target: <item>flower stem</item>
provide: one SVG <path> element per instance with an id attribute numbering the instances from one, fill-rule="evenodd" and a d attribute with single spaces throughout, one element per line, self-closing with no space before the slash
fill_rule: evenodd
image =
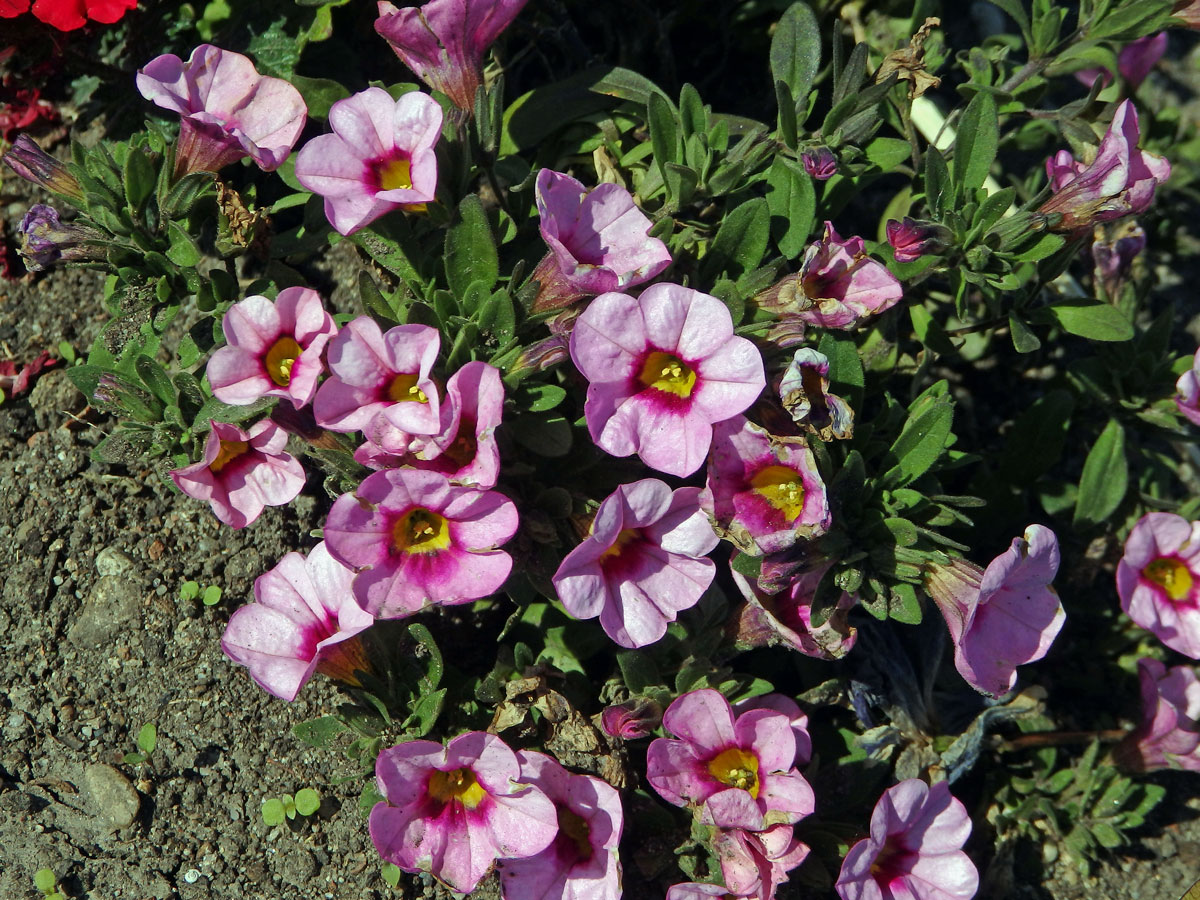
<path id="1" fill-rule="evenodd" d="M 1001 741 L 996 747 L 1003 752 L 1014 752 L 1026 749 L 1070 744 L 1089 743 L 1094 740 L 1105 742 L 1116 742 L 1128 733 L 1123 729 L 1106 729 L 1093 731 L 1054 731 L 1029 733 L 1009 740 Z"/>

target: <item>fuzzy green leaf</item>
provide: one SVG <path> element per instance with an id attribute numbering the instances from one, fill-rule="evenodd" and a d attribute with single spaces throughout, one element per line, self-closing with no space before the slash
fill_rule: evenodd
<path id="1" fill-rule="evenodd" d="M 1121 424 L 1115 419 L 1111 419 L 1089 452 L 1083 468 L 1073 522 L 1076 528 L 1085 528 L 1101 523 L 1116 510 L 1125 495 L 1128 483 L 1128 468 L 1125 453 L 1125 433 Z"/>

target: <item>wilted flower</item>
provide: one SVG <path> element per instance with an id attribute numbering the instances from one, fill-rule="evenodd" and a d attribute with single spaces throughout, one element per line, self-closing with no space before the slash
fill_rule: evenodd
<path id="1" fill-rule="evenodd" d="M 524 858 L 539 853 L 554 841 L 559 829 L 554 803 L 540 790 L 521 782 L 521 766 L 516 755 L 499 737 L 481 732 L 470 732 L 452 739 L 447 746 L 424 740 L 413 740 L 384 750 L 376 760 L 377 786 L 385 799 L 373 807 L 369 821 L 370 836 L 382 858 L 409 872 L 430 872 L 456 892 L 469 893 L 499 859 Z"/>
<path id="2" fill-rule="evenodd" d="M 50 356 L 49 351 L 43 350 L 33 360 L 21 366 L 15 360 L 0 360 L 0 402 L 6 399 L 10 399 L 27 391 L 34 380 L 42 370 L 55 365 L 58 361 Z"/>
<path id="3" fill-rule="evenodd" d="M 887 241 L 892 248 L 895 260 L 902 263 L 914 261 L 927 253 L 935 253 L 943 250 L 949 239 L 949 231 L 943 226 L 930 222 L 919 221 L 906 216 L 901 221 L 889 220 L 885 226 Z"/>
<path id="4" fill-rule="evenodd" d="M 649 736 L 662 722 L 662 709 L 660 704 L 652 699 L 641 698 L 626 703 L 608 706 L 601 712 L 601 729 L 610 736 L 626 740 L 632 740 Z"/>
<path id="5" fill-rule="evenodd" d="M 388 43 L 403 62 L 429 87 L 444 94 L 461 110 L 469 115 L 473 109 L 477 91 L 482 82 L 482 60 L 487 49 L 513 20 L 525 4 L 527 0 L 431 0 L 423 6 L 399 9 L 390 2 L 379 2 L 375 29 Z"/>
<path id="6" fill-rule="evenodd" d="M 353 590 L 360 605 L 379 618 L 401 618 L 432 604 L 459 604 L 487 596 L 500 588 L 511 570 L 512 560 L 508 553 L 495 548 L 512 538 L 519 522 L 515 505 L 502 494 L 452 485 L 441 473 L 405 468 L 377 472 L 365 478 L 354 494 L 343 494 L 333 503 L 323 531 L 330 552 L 337 560 L 359 571 Z"/>
<path id="7" fill-rule="evenodd" d="M 719 542 L 698 504 L 699 488 L 671 489 L 658 479 L 645 479 L 619 488 L 601 503 L 593 520 L 591 534 L 566 556 L 553 577 L 553 584 L 566 611 L 578 620 L 598 617 L 607 635 L 623 647 L 642 647 L 659 640 L 678 613 L 695 605 L 715 576 L 715 564 L 705 557 Z"/>
<path id="8" fill-rule="evenodd" d="M 836 174 L 838 168 L 837 159 L 828 147 L 820 146 L 820 147 L 805 149 L 801 154 L 801 162 L 807 174 L 815 180 L 824 181 Z"/>
<path id="9" fill-rule="evenodd" d="M 382 88 L 372 87 L 331 105 L 328 121 L 334 133 L 319 136 L 307 142 L 297 155 L 295 170 L 297 180 L 306 188 L 324 197 L 325 215 L 335 230 L 346 236 L 353 233 L 396 208 L 422 209 L 437 196 L 437 160 L 433 149 L 440 137 L 443 119 L 442 108 L 431 96 L 413 90 L 395 100 Z"/>
<path id="10" fill-rule="evenodd" d="M 1169 647 L 1194 659 L 1200 659 L 1200 522 L 1190 522 L 1174 513 L 1152 512 L 1143 516 L 1132 530 L 1126 542 L 1124 555 L 1117 568 L 1116 582 L 1122 608 L 1136 624 L 1150 631 Z"/>
<path id="11" fill-rule="evenodd" d="M 27 135 L 22 134 L 17 136 L 11 147 L 4 153 L 2 159 L 19 177 L 77 205 L 81 205 L 85 199 L 83 188 L 64 163 L 43 151 L 37 143 Z"/>
<path id="12" fill-rule="evenodd" d="M 727 889 L 722 885 L 690 882 L 673 885 L 668 889 L 665 900 L 709 900 L 709 898 L 725 898 L 729 896 Z"/>
<path id="13" fill-rule="evenodd" d="M 590 433 L 597 446 L 616 457 L 637 453 L 648 466 L 669 474 L 686 477 L 701 466 L 712 440 L 712 425 L 743 412 L 758 396 L 766 382 L 761 355 L 752 342 L 734 335 L 729 308 L 715 297 L 673 284 L 660 283 L 647 288 L 638 299 L 620 293 L 606 293 L 593 300 L 578 318 L 570 342 L 571 358 L 589 382 L 584 412 Z"/>
<path id="14" fill-rule="evenodd" d="M 255 682 L 272 695 L 291 702 L 316 670 L 351 685 L 359 685 L 354 671 L 370 671 L 357 635 L 373 624 L 374 618 L 355 603 L 351 586 L 355 573 L 332 558 L 321 541 L 306 558 L 295 552 L 287 553 L 274 568 L 257 578 L 254 585 L 255 601 L 234 611 L 221 639 L 222 650 L 232 661 L 246 666 Z"/>
<path id="15" fill-rule="evenodd" d="M 186 64 L 174 54 L 160 55 L 139 71 L 135 81 L 142 95 L 160 107 L 179 113 L 182 118 L 176 149 L 176 176 L 196 171 L 215 171 L 247 155 L 263 171 L 273 171 L 285 161 L 305 125 L 308 109 L 298 90 L 285 80 L 260 75 L 248 57 L 204 43 L 193 51 Z"/>
<path id="16" fill-rule="evenodd" d="M 1114 748 L 1113 755 L 1118 764 L 1129 771 L 1143 772 L 1169 768 L 1200 771 L 1200 682 L 1192 666 L 1176 666 L 1169 669 L 1160 661 L 1145 657 L 1137 662 L 1142 704 L 1142 719 L 1139 725 Z"/>
<path id="17" fill-rule="evenodd" d="M 1172 10 L 1172 16 L 1182 21 L 1185 26 L 1193 30 L 1200 29 L 1200 0 L 1176 0 Z"/>
<path id="18" fill-rule="evenodd" d="M 672 258 L 662 240 L 646 236 L 652 223 L 635 205 L 631 194 L 620 185 L 604 183 L 590 190 L 568 175 L 543 168 L 537 177 L 535 198 L 540 219 L 540 232 L 551 251 L 538 265 L 531 276 L 540 286 L 531 310 L 540 312 L 563 307 L 584 296 L 623 290 L 653 278 L 670 264 Z"/>
<path id="19" fill-rule="evenodd" d="M 1169 178 L 1171 167 L 1161 156 L 1136 149 L 1140 136 L 1137 113 L 1131 102 L 1125 99 L 1118 107 L 1114 118 L 1101 143 L 1094 162 L 1086 165 L 1075 160 L 1068 151 L 1060 151 L 1046 163 L 1053 195 L 1040 207 L 1039 212 L 1052 216 L 1050 230 L 1067 232 L 1096 223 L 1145 212 L 1153 202 L 1155 187 Z"/>
<path id="20" fill-rule="evenodd" d="M 18 227 L 22 242 L 19 252 L 27 268 L 33 272 L 43 271 L 57 263 L 97 261 L 105 259 L 108 236 L 97 229 L 85 225 L 62 222 L 57 211 L 53 207 L 43 204 L 34 204 L 22 219 Z"/>
<path id="21" fill-rule="evenodd" d="M 849 594 L 842 591 L 835 608 L 823 624 L 813 627 L 811 619 L 812 600 L 818 585 L 831 564 L 825 562 L 794 577 L 789 586 L 779 592 L 769 593 L 733 569 L 731 575 L 747 602 L 738 617 L 735 644 L 741 647 L 788 646 L 808 656 L 825 659 L 837 659 L 846 655 L 854 646 L 857 638 L 856 629 L 849 625 L 848 614 L 858 601 Z"/>
<path id="22" fill-rule="evenodd" d="M 776 888 L 787 881 L 789 872 L 803 863 L 810 851 L 809 847 L 795 838 L 793 826 L 789 824 L 778 824 L 757 833 L 740 829 L 721 830 L 713 841 L 714 849 L 721 865 L 722 875 L 730 895 L 749 900 L 773 900 Z"/>
<path id="23" fill-rule="evenodd" d="M 1194 356 L 1192 368 L 1183 373 L 1179 378 L 1176 384 L 1177 395 L 1175 401 L 1178 411 L 1195 425 L 1200 425 L 1200 348 Z"/>
<path id="24" fill-rule="evenodd" d="M 972 900 L 978 887 L 978 871 L 962 848 L 970 834 L 972 821 L 962 803 L 952 796 L 945 781 L 931 787 L 916 779 L 908 779 L 888 789 L 876 804 L 871 820 L 870 836 L 854 845 L 846 855 L 835 887 L 838 895 L 846 900 Z"/>
<path id="25" fill-rule="evenodd" d="M 305 482 L 305 472 L 299 461 L 284 451 L 288 437 L 287 432 L 266 418 L 245 431 L 233 424 L 210 421 L 211 427 L 202 459 L 193 465 L 171 471 L 170 475 L 181 491 L 191 497 L 209 502 L 217 519 L 238 530 L 255 521 L 266 506 L 280 506 L 291 502 L 301 491 Z"/>
<path id="26" fill-rule="evenodd" d="M 959 558 L 946 565 L 929 565 L 924 586 L 946 620 L 954 646 L 956 669 L 976 691 L 995 696 L 1007 693 L 1016 684 L 1016 667 L 1044 658 L 1066 619 L 1060 600 L 1051 585 L 1059 567 L 1059 548 L 1053 531 L 1040 525 L 1029 525 L 1022 538 L 1014 539 L 1009 549 L 993 560 L 985 570 Z"/>
<path id="27" fill-rule="evenodd" d="M 1094 277 L 1103 287 L 1106 296 L 1115 301 L 1129 276 L 1134 260 L 1145 250 L 1146 238 L 1144 230 L 1133 219 L 1125 222 L 1110 224 L 1098 224 L 1095 228 L 1091 250 L 1094 264 Z"/>
<path id="28" fill-rule="evenodd" d="M 1125 45 L 1118 53 L 1118 71 L 1131 90 L 1137 89 L 1164 54 L 1167 46 L 1167 35 L 1165 31 L 1137 39 Z M 1075 77 L 1086 86 L 1091 86 L 1097 78 L 1102 78 L 1105 87 L 1112 81 L 1112 73 L 1105 68 L 1088 68 L 1076 72 Z"/>
<path id="29" fill-rule="evenodd" d="M 797 350 L 782 377 L 779 386 L 781 401 L 796 424 L 803 427 L 824 441 L 835 439 L 849 439 L 853 433 L 853 410 L 841 397 L 829 393 L 829 360 L 824 355 L 809 347 Z"/>

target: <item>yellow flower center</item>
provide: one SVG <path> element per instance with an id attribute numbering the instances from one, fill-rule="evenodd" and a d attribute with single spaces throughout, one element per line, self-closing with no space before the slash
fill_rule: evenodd
<path id="1" fill-rule="evenodd" d="M 557 816 L 560 834 L 571 841 L 582 860 L 590 859 L 593 855 L 593 850 L 589 839 L 590 830 L 586 821 L 580 816 L 564 806 L 558 806 L 557 811 Z"/>
<path id="2" fill-rule="evenodd" d="M 424 553 L 435 553 L 449 547 L 451 543 L 447 520 L 443 516 L 422 507 L 416 507 L 399 518 L 392 528 L 392 542 L 395 550 L 409 554 Z"/>
<path id="3" fill-rule="evenodd" d="M 686 399 L 691 396 L 696 382 L 696 373 L 676 356 L 660 351 L 653 351 L 647 356 L 638 379 L 643 385 Z"/>
<path id="4" fill-rule="evenodd" d="M 708 772 L 721 783 L 748 791 L 753 799 L 757 799 L 759 791 L 759 779 L 758 775 L 759 761 L 754 753 L 734 747 L 724 750 L 707 763 Z"/>
<path id="5" fill-rule="evenodd" d="M 805 495 L 805 491 L 802 479 L 799 473 L 788 467 L 780 465 L 770 465 L 753 474 L 749 482 L 753 492 L 760 496 L 775 509 L 780 510 L 789 522 L 799 518 L 803 510 Z"/>
<path id="6" fill-rule="evenodd" d="M 281 387 L 285 387 L 290 383 L 291 371 L 295 361 L 301 354 L 302 350 L 298 343 L 290 336 L 285 336 L 278 339 L 267 352 L 265 359 L 265 365 L 268 375 L 275 384 Z"/>
<path id="7" fill-rule="evenodd" d="M 639 539 L 640 535 L 639 529 L 631 528 L 621 530 L 613 544 L 601 554 L 598 561 L 602 564 L 607 561 L 614 559 L 620 556 L 626 547 L 631 543 Z"/>
<path id="8" fill-rule="evenodd" d="M 474 810 L 488 794 L 479 784 L 470 768 L 461 768 L 447 772 L 435 770 L 430 777 L 427 786 L 428 795 L 443 804 L 458 800 L 468 810 Z"/>
<path id="9" fill-rule="evenodd" d="M 219 472 L 235 459 L 249 452 L 249 443 L 245 441 L 231 441 L 221 440 L 219 452 L 208 468 L 215 474 Z"/>
<path id="10" fill-rule="evenodd" d="M 381 164 L 377 169 L 377 175 L 379 180 L 380 190 L 409 189 L 413 187 L 411 179 L 411 167 L 408 159 L 392 159 Z"/>
<path id="11" fill-rule="evenodd" d="M 391 400 L 399 402 L 408 401 L 423 403 L 428 403 L 428 398 L 424 391 L 418 386 L 418 373 L 400 373 L 395 376 L 388 388 L 387 395 Z"/>
<path id="12" fill-rule="evenodd" d="M 1178 559 L 1172 558 L 1160 558 L 1151 562 L 1142 570 L 1142 574 L 1148 579 L 1163 588 L 1171 600 L 1178 601 L 1188 598 L 1191 592 L 1193 584 L 1193 577 L 1190 571 L 1184 563 Z"/>

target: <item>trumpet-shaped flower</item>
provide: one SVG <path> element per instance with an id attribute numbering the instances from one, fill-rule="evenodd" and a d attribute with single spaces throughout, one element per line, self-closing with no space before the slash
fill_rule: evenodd
<path id="1" fill-rule="evenodd" d="M 513 565 L 509 554 L 495 548 L 512 538 L 519 522 L 514 504 L 500 493 L 454 486 L 441 473 L 411 469 L 392 469 L 368 475 L 354 494 L 344 494 L 333 503 L 324 530 L 327 547 L 336 559 L 360 572 L 354 583 L 354 593 L 360 605 L 379 618 L 405 617 L 431 604 L 458 604 L 484 597 L 501 588 Z"/>
<path id="2" fill-rule="evenodd" d="M 539 283 L 539 292 L 532 305 L 534 313 L 560 308 L 584 296 L 623 290 L 653 278 L 670 264 L 672 258 L 662 240 L 646 236 L 652 223 L 636 206 L 630 193 L 620 185 L 604 183 L 590 190 L 568 175 L 543 168 L 537 177 L 535 198 L 540 219 L 540 232 L 551 251 L 537 266 L 531 278 Z"/>
<path id="3" fill-rule="evenodd" d="M 797 350 L 782 377 L 779 386 L 781 401 L 795 422 L 824 441 L 835 439 L 849 439 L 853 433 L 853 410 L 841 397 L 829 393 L 829 360 L 824 355 L 810 348 L 802 348 Z"/>
<path id="4" fill-rule="evenodd" d="M 773 900 L 777 887 L 787 881 L 789 872 L 803 863 L 810 851 L 809 847 L 795 838 L 793 825 L 778 824 L 759 832 L 734 829 L 720 831 L 712 844 L 721 865 L 722 875 L 730 895 L 749 900 Z"/>
<path id="5" fill-rule="evenodd" d="M 848 624 L 848 614 L 857 602 L 849 593 L 842 592 L 835 608 L 821 626 L 812 626 L 811 607 L 816 588 L 831 564 L 824 563 L 793 577 L 785 589 L 771 594 L 732 569 L 732 578 L 747 601 L 738 618 L 735 642 L 740 647 L 787 646 L 809 656 L 832 660 L 845 656 L 856 644 L 857 630 Z"/>
<path id="6" fill-rule="evenodd" d="M 1193 357 L 1193 366 L 1181 375 L 1176 384 L 1177 395 L 1174 399 L 1179 412 L 1195 425 L 1200 425 L 1200 348 Z"/>
<path id="7" fill-rule="evenodd" d="M 286 159 L 304 127 L 308 111 L 300 92 L 285 80 L 259 75 L 248 57 L 203 43 L 193 51 L 186 63 L 173 54 L 160 55 L 140 70 L 135 80 L 142 96 L 159 106 L 182 115 L 181 127 L 176 149 L 176 175 L 197 171 L 213 171 L 248 155 L 261 170 L 274 172 Z"/>
<path id="8" fill-rule="evenodd" d="M 80 262 L 105 260 L 109 236 L 87 225 L 62 222 L 57 211 L 53 207 L 43 204 L 35 204 L 27 212 L 17 228 L 22 241 L 19 252 L 28 270 L 34 272 L 44 271 L 59 262 Z"/>
<path id="9" fill-rule="evenodd" d="M 1137 663 L 1142 703 L 1142 719 L 1139 725 L 1116 746 L 1113 758 L 1125 769 L 1136 772 L 1143 772 L 1169 768 L 1200 771 L 1200 680 L 1192 666 L 1176 666 L 1169 669 L 1159 660 L 1144 658 Z"/>
<path id="10" fill-rule="evenodd" d="M 697 808 L 703 822 L 719 827 L 760 831 L 780 823 L 792 824 L 815 810 L 812 788 L 794 766 L 797 748 L 791 716 L 768 708 L 751 709 L 735 717 L 727 700 L 716 690 L 706 689 L 688 692 L 675 700 L 664 714 L 663 726 L 679 739 L 656 739 L 647 754 L 647 780 L 664 799 L 675 805 Z"/>
<path id="11" fill-rule="evenodd" d="M 47 153 L 27 134 L 19 134 L 1 158 L 19 177 L 77 205 L 81 205 L 85 199 L 84 191 L 78 180 L 62 162 Z"/>
<path id="12" fill-rule="evenodd" d="M 701 466 L 711 444 L 713 424 L 740 414 L 757 398 L 766 382 L 762 359 L 752 342 L 734 335 L 731 317 L 725 304 L 715 297 L 673 284 L 660 283 L 647 288 L 638 299 L 620 293 L 606 293 L 594 299 L 579 317 L 570 338 L 570 351 L 573 361 L 589 382 L 584 415 L 595 444 L 616 457 L 637 453 L 648 466 L 669 474 L 686 477 Z"/>
<path id="13" fill-rule="evenodd" d="M 274 303 L 263 296 L 252 296 L 232 305 L 221 322 L 228 345 L 217 350 L 209 360 L 207 374 L 214 396 L 222 402 L 233 405 L 248 405 L 265 396 L 287 398 L 298 408 L 309 404 L 316 390 L 318 379 L 324 370 L 322 354 L 326 344 L 338 331 L 316 291 L 302 287 L 290 287 L 281 291 Z"/>
<path id="14" fill-rule="evenodd" d="M 508 900 L 621 900 L 621 869 L 617 850 L 623 827 L 623 812 L 619 793 L 610 785 L 598 778 L 570 773 L 549 756 L 534 752 L 518 752 L 522 781 L 541 791 L 554 803 L 558 820 L 558 834 L 549 846 L 534 856 L 504 860 L 500 864 L 502 894 Z"/>
<path id="15" fill-rule="evenodd" d="M 247 667 L 253 680 L 272 695 L 291 702 L 316 670 L 351 685 L 359 684 L 354 672 L 370 670 L 357 635 L 373 624 L 375 618 L 355 604 L 351 587 L 355 573 L 332 558 L 321 541 L 306 558 L 295 552 L 287 553 L 275 567 L 256 579 L 254 589 L 255 601 L 234 611 L 221 639 L 222 650 L 233 661 Z"/>
<path id="16" fill-rule="evenodd" d="M 560 829 L 554 803 L 540 789 L 521 783 L 521 765 L 515 753 L 498 737 L 481 732 L 470 732 L 452 739 L 447 746 L 424 740 L 411 741 L 383 750 L 376 762 L 377 785 L 384 800 L 373 807 L 369 820 L 370 836 L 382 858 L 408 872 L 429 872 L 457 892 L 470 893 L 497 860 L 536 856 L 553 842 Z"/>
<path id="17" fill-rule="evenodd" d="M 1117 568 L 1117 588 L 1123 609 L 1136 624 L 1150 631 L 1169 647 L 1194 659 L 1200 659 L 1200 522 L 1190 522 L 1174 513 L 1152 512 L 1142 517 L 1132 530 L 1126 542 L 1124 555 Z"/>
<path id="18" fill-rule="evenodd" d="M 678 613 L 695 605 L 715 576 L 715 564 L 705 557 L 719 543 L 699 505 L 697 488 L 672 489 L 657 479 L 647 479 L 621 486 L 601 503 L 593 520 L 591 535 L 565 557 L 552 579 L 565 610 L 579 620 L 598 617 L 607 635 L 623 647 L 642 647 L 659 640 Z"/>
<path id="19" fill-rule="evenodd" d="M 419 208 L 435 199 L 437 186 L 437 160 L 433 149 L 441 135 L 443 116 L 441 106 L 429 96 L 413 90 L 395 101 L 384 89 L 372 87 L 333 104 L 328 117 L 333 133 L 321 135 L 307 142 L 297 155 L 295 170 L 297 180 L 307 189 L 323 196 L 325 213 L 331 225 L 342 235 L 349 235 L 396 208 Z"/>
<path id="20" fill-rule="evenodd" d="M 965 560 L 955 560 L 946 566 L 931 565 L 926 573 L 925 588 L 945 618 L 954 645 L 956 669 L 977 691 L 997 697 L 1010 691 L 1016 683 L 1016 666 L 1044 658 L 1066 619 L 1056 592 L 1050 585 L 1057 572 L 1060 559 L 1056 535 L 1044 526 L 1030 525 L 1022 538 L 1014 539 L 1009 549 L 991 562 L 985 571 Z"/>
<path id="21" fill-rule="evenodd" d="M 871 819 L 870 836 L 852 846 L 845 858 L 835 888 L 842 900 L 970 900 L 975 896 L 979 880 L 978 871 L 962 848 L 970 834 L 971 821 L 963 804 L 952 796 L 945 781 L 931 787 L 916 779 L 908 779 L 888 789 L 877 803 Z"/>

